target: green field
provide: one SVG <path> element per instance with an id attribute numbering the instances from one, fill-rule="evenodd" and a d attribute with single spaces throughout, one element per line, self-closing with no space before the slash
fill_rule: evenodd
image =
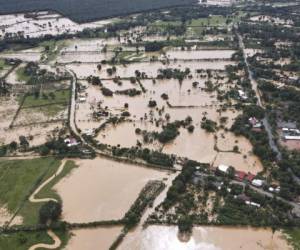
<path id="1" fill-rule="evenodd" d="M 5 69 L 7 67 L 9 66 L 6 64 L 4 59 L 0 59 L 0 70 Z"/>
<path id="2" fill-rule="evenodd" d="M 38 97 L 37 98 L 33 95 L 28 95 L 25 100 L 23 104 L 23 107 L 31 107 L 45 105 L 59 103 L 63 102 L 67 103 L 69 100 L 70 96 L 70 92 L 67 88 L 66 90 L 50 91 L 46 91 Z M 53 99 L 50 95 L 50 93 L 53 93 L 55 97 Z"/>
<path id="3" fill-rule="evenodd" d="M 18 81 L 27 83 L 30 80 L 30 76 L 29 76 L 24 73 L 25 67 L 19 67 L 19 69 L 18 67 L 16 71 L 17 79 Z"/>
<path id="4" fill-rule="evenodd" d="M 225 26 L 227 18 L 226 17 L 214 15 L 207 18 L 192 19 L 191 22 L 188 23 L 187 26 Z"/>
<path id="5" fill-rule="evenodd" d="M 0 249 L 7 250 L 28 250 L 29 247 L 35 244 L 39 243 L 52 244 L 53 242 L 52 240 L 45 231 L 42 231 L 38 232 L 22 232 L 7 234 L 0 234 Z M 63 249 L 66 245 L 68 241 L 69 237 L 69 232 L 55 231 L 55 234 L 59 237 L 62 242 L 62 245 L 57 249 Z"/>
<path id="6" fill-rule="evenodd" d="M 43 158 L 28 160 L 0 160 L 0 201 L 1 205 L 6 205 L 8 209 L 11 213 L 15 212 L 18 207 L 25 201 L 30 193 L 35 187 L 40 178 L 50 169 L 55 169 L 60 165 L 60 161 L 53 159 L 55 158 Z"/>
<path id="7" fill-rule="evenodd" d="M 47 61 L 47 62 L 55 60 L 55 59 L 61 50 L 62 48 L 66 46 L 66 41 L 62 41 L 48 40 L 50 41 L 45 41 L 39 44 L 40 46 L 44 48 L 43 55 L 42 53 L 41 60 L 43 61 Z"/>
<path id="8" fill-rule="evenodd" d="M 283 231 L 287 234 L 288 238 L 287 236 L 288 239 L 287 239 L 290 244 L 293 248 L 295 250 L 300 250 L 300 230 L 299 228 L 296 228 L 292 229 L 288 229 Z"/>
<path id="9" fill-rule="evenodd" d="M 32 110 L 38 111 L 48 116 L 53 116 L 57 114 L 57 113 L 66 109 L 68 105 L 70 98 L 70 90 L 68 89 L 63 89 L 65 90 L 49 91 L 45 91 L 38 97 L 31 95 L 26 96 L 25 100 L 23 104 L 22 108 L 27 108 L 32 107 Z M 18 100 L 21 101 L 21 98 Z M 38 107 L 41 106 L 43 107 Z"/>
<path id="10" fill-rule="evenodd" d="M 69 161 L 66 164 L 64 169 L 62 173 L 54 179 L 38 193 L 35 197 L 36 198 L 54 198 L 60 201 L 61 201 L 61 199 L 58 195 L 52 188 L 55 184 L 59 182 L 62 178 L 68 175 L 72 169 L 76 167 L 76 166 L 73 162 Z M 28 225 L 33 225 L 38 224 L 38 217 L 37 215 L 42 203 L 34 203 L 30 202 L 27 200 L 22 208 L 19 213 L 23 218 L 23 224 Z M 60 161 L 56 161 L 56 162 L 55 166 L 51 167 L 48 171 L 44 177 L 40 182 L 41 183 L 46 180 L 50 177 L 56 172 L 59 165 L 60 165 Z"/>
<path id="11" fill-rule="evenodd" d="M 175 26 L 179 26 L 183 23 L 180 21 L 163 21 L 159 20 L 151 24 L 153 26 L 166 26 L 171 25 Z"/>

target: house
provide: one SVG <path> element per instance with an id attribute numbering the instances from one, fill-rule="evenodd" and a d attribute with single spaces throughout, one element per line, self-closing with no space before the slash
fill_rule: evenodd
<path id="1" fill-rule="evenodd" d="M 95 130 L 93 129 L 85 129 L 84 132 L 85 135 L 90 136 L 94 136 L 95 134 Z"/>
<path id="2" fill-rule="evenodd" d="M 235 171 L 235 179 L 239 181 L 243 181 L 247 174 L 245 172 L 241 171 Z"/>
<path id="3" fill-rule="evenodd" d="M 246 94 L 243 90 L 238 90 L 239 97 L 243 100 L 247 100 L 248 98 Z"/>
<path id="4" fill-rule="evenodd" d="M 254 117 L 250 117 L 249 120 L 249 122 L 253 128 L 261 128 L 262 127 L 262 123 L 257 119 Z"/>
<path id="5" fill-rule="evenodd" d="M 300 130 L 296 128 L 291 128 L 283 127 L 282 130 L 284 139 L 287 140 L 300 140 Z"/>
<path id="6" fill-rule="evenodd" d="M 74 138 L 68 138 L 63 141 L 66 143 L 67 147 L 70 147 L 79 145 L 81 143 L 77 142 L 78 141 Z"/>
<path id="7" fill-rule="evenodd" d="M 254 206 L 258 207 L 262 206 L 260 204 L 250 201 L 245 201 L 245 204 Z"/>
<path id="8" fill-rule="evenodd" d="M 86 97 L 79 97 L 79 102 L 81 103 L 86 102 Z"/>
<path id="9" fill-rule="evenodd" d="M 248 173 L 246 177 L 245 179 L 244 177 L 245 180 L 251 183 L 255 177 L 256 176 L 250 173 Z"/>
<path id="10" fill-rule="evenodd" d="M 296 136 L 291 135 L 288 135 L 284 136 L 284 139 L 287 140 L 300 140 L 300 135 Z"/>
<path id="11" fill-rule="evenodd" d="M 262 187 L 264 183 L 264 180 L 258 179 L 253 179 L 253 181 L 251 183 L 252 185 L 258 187 Z"/>
<path id="12" fill-rule="evenodd" d="M 278 193 L 280 192 L 280 186 L 274 187 L 275 186 L 271 186 L 268 188 L 269 192 L 273 192 Z"/>
<path id="13" fill-rule="evenodd" d="M 217 167 L 217 171 L 219 171 L 223 173 L 228 173 L 229 169 L 229 166 L 221 164 Z"/>

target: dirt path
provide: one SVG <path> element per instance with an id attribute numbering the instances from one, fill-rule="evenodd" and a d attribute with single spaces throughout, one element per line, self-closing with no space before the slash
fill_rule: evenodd
<path id="1" fill-rule="evenodd" d="M 35 203 L 43 202 L 54 201 L 59 202 L 56 199 L 52 198 L 35 198 L 35 195 L 39 193 L 42 189 L 44 187 L 50 182 L 63 171 L 66 161 L 67 160 L 62 160 L 62 162 L 61 164 L 54 175 L 53 175 L 44 182 L 33 192 L 29 198 L 29 201 Z"/>
<path id="2" fill-rule="evenodd" d="M 48 230 L 47 233 L 53 240 L 54 242 L 53 244 L 49 244 L 39 243 L 34 245 L 29 248 L 29 250 L 33 250 L 42 248 L 47 249 L 54 249 L 58 248 L 61 244 L 61 240 L 56 236 L 52 230 Z"/>
<path id="3" fill-rule="evenodd" d="M 52 201 L 56 201 L 57 203 L 57 200 L 53 198 L 39 198 L 41 199 L 35 198 L 35 195 L 39 193 L 42 189 L 43 188 L 49 183 L 57 176 L 63 171 L 65 164 L 67 160 L 62 159 L 61 165 L 60 165 L 55 174 L 54 174 L 41 184 L 32 194 L 29 198 L 29 201 L 35 203 Z M 33 250 L 41 248 L 48 249 L 54 249 L 58 248 L 61 244 L 61 241 L 53 231 L 49 229 L 47 232 L 48 235 L 52 238 L 54 242 L 53 244 L 49 244 L 39 243 L 34 245 L 29 248 L 29 250 Z"/>

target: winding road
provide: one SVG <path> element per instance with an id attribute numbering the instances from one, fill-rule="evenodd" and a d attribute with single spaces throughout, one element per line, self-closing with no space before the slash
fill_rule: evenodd
<path id="1" fill-rule="evenodd" d="M 53 244 L 49 244 L 39 243 L 32 246 L 27 250 L 33 250 L 42 248 L 47 249 L 56 249 L 61 245 L 61 241 L 55 234 L 52 230 L 47 230 L 47 234 L 52 238 L 54 242 Z"/>
<path id="2" fill-rule="evenodd" d="M 58 168 L 56 172 L 39 186 L 31 195 L 29 198 L 29 201 L 33 203 L 38 203 L 52 201 L 58 202 L 56 199 L 52 198 L 35 198 L 36 195 L 48 184 L 62 172 L 67 161 L 68 160 L 63 159 L 60 166 Z M 41 248 L 48 249 L 54 249 L 58 248 L 61 244 L 61 241 L 53 231 L 49 229 L 48 231 L 47 229 L 47 234 L 52 238 L 54 242 L 52 244 L 48 244 L 40 243 L 34 245 L 29 248 L 29 250 L 33 250 Z"/>
<path id="3" fill-rule="evenodd" d="M 52 201 L 59 202 L 56 199 L 52 198 L 35 198 L 35 194 L 36 196 L 42 189 L 62 172 L 64 168 L 66 161 L 67 160 L 62 160 L 62 162 L 58 169 L 57 170 L 55 174 L 54 174 L 45 181 L 33 192 L 29 198 L 29 201 L 33 203 L 45 202 Z"/>

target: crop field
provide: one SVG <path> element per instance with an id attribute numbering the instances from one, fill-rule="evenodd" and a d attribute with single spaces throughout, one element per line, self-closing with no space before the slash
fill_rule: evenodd
<path id="1" fill-rule="evenodd" d="M 78 22 L 83 22 L 111 17 L 118 16 L 155 9 L 192 4 L 198 2 L 193 0 L 155 0 L 151 1 L 143 0 L 129 0 L 125 1 L 119 0 L 112 0 L 108 1 L 104 0 L 89 0 L 84 2 L 76 0 L 65 0 L 59 1 L 43 0 L 39 1 L 31 0 L 26 0 L 22 1 L 14 0 L 10 1 L 0 0 L 0 14 L 8 14 L 18 12 L 30 12 L 40 10 L 53 10 L 63 14 Z"/>

